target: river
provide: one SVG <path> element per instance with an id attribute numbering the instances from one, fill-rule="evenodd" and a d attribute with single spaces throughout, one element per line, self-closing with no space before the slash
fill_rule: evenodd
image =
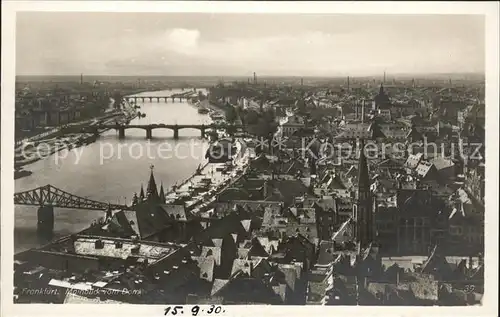
<path id="1" fill-rule="evenodd" d="M 25 191 L 49 184 L 67 192 L 94 200 L 122 204 L 131 202 L 134 193 L 139 193 L 141 184 L 146 188 L 152 164 L 158 186 L 163 183 L 165 191 L 173 185 L 191 176 L 199 165 L 207 162 L 203 155 L 208 145 L 206 141 L 201 139 L 199 130 L 185 129 L 179 131 L 179 140 L 174 140 L 172 131 L 164 129 L 153 130 L 153 140 L 146 140 L 146 131 L 141 129 L 126 129 L 126 139 L 119 140 L 116 131 L 111 130 L 101 135 L 97 142 L 68 152 L 62 151 L 25 167 L 34 174 L 15 181 L 15 192 Z M 130 124 L 150 124 L 154 123 L 177 124 L 207 124 L 212 121 L 208 115 L 199 114 L 196 108 L 185 101 L 181 102 L 169 100 L 165 102 L 136 101 L 147 117 L 134 119 Z M 25 206 L 15 206 L 15 218 L 14 245 L 16 253 L 39 246 L 36 232 L 37 216 L 37 207 Z M 104 215 L 102 211 L 75 210 L 55 208 L 54 238 L 77 232 L 85 228 L 95 219 Z M 183 92 L 179 89 L 164 91 L 146 92 L 136 95 L 163 96 Z"/>

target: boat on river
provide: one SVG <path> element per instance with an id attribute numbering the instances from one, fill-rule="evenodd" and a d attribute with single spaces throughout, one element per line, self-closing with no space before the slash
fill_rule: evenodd
<path id="1" fill-rule="evenodd" d="M 31 175 L 34 172 L 26 170 L 25 170 L 21 168 L 17 169 L 16 169 L 14 173 L 14 177 L 15 181 L 17 179 Z"/>
<path id="2" fill-rule="evenodd" d="M 200 107 L 199 109 L 198 107 L 198 113 L 201 114 L 207 114 L 209 113 L 209 109 L 208 109 L 204 107 Z"/>

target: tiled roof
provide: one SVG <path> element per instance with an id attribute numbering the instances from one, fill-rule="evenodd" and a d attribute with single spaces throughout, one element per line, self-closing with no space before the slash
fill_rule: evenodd
<path id="1" fill-rule="evenodd" d="M 209 258 L 213 258 L 215 262 L 216 265 L 219 266 L 221 265 L 221 248 L 219 247 L 211 247 L 203 246 L 202 249 L 201 253 L 201 257 Z"/>
<path id="2" fill-rule="evenodd" d="M 213 281 L 215 264 L 215 259 L 211 257 L 197 257 L 193 256 L 192 258 L 197 262 L 198 266 L 200 269 L 200 278 L 208 281 L 211 282 Z"/>
<path id="3" fill-rule="evenodd" d="M 333 262 L 336 257 L 334 254 L 334 242 L 330 241 L 321 241 L 319 245 L 319 253 L 318 257 L 317 264 L 322 265 L 331 264 L 329 263 Z"/>
<path id="4" fill-rule="evenodd" d="M 285 282 L 292 291 L 295 290 L 295 287 L 298 276 L 297 271 L 295 266 L 291 264 L 278 264 L 278 267 L 279 271 L 283 273 Z"/>
<path id="5" fill-rule="evenodd" d="M 211 292 L 211 296 L 213 296 L 217 294 L 220 291 L 228 284 L 229 280 L 230 279 L 215 279 L 213 284 Z"/>
<path id="6" fill-rule="evenodd" d="M 273 291 L 280 297 L 283 302 L 285 302 L 287 297 L 287 285 L 285 284 L 278 284 L 280 285 L 272 286 Z"/>
<path id="7" fill-rule="evenodd" d="M 76 241 L 74 241 L 74 249 L 76 254 L 85 255 L 108 257 L 125 259 L 130 256 L 146 258 L 156 260 L 173 252 L 179 248 L 174 245 L 155 243 L 150 243 L 143 241 L 136 243 L 130 240 L 105 238 L 83 237 L 78 237 Z M 119 247 L 118 244 L 122 244 Z"/>

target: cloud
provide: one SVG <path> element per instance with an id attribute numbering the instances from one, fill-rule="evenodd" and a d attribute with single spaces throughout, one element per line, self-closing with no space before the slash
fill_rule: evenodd
<path id="1" fill-rule="evenodd" d="M 291 24 L 283 24 L 281 28 L 277 28 L 274 21 L 258 25 L 259 33 L 247 28 L 256 20 L 245 20 L 239 17 L 226 24 L 214 19 L 204 24 L 197 18 L 191 22 L 166 20 L 160 24 L 142 19 L 112 24 L 104 24 L 104 16 L 101 24 L 96 17 L 92 23 L 85 19 L 85 28 L 68 18 L 62 20 L 64 27 L 52 18 L 35 25 L 28 19 L 19 28 L 16 44 L 18 74 L 63 74 L 76 73 L 145 75 L 149 73 L 171 75 L 251 75 L 254 71 L 263 75 L 330 75 L 349 74 L 353 76 L 386 72 L 422 72 L 473 71 L 484 69 L 484 41 L 481 28 L 463 27 L 468 30 L 463 32 L 461 20 L 451 25 L 456 29 L 451 35 L 449 28 L 436 27 L 436 23 L 415 23 L 406 18 L 388 23 L 360 20 L 354 25 L 347 26 L 339 22 L 330 24 L 330 19 L 309 27 L 294 20 L 295 25 L 302 26 L 291 29 Z M 443 24 L 442 18 L 435 17 L 439 26 Z"/>
<path id="2" fill-rule="evenodd" d="M 169 30 L 165 31 L 165 39 L 164 44 L 167 48 L 174 51 L 185 54 L 190 55 L 195 53 L 198 47 L 198 43 L 200 36 L 200 31 L 196 30 L 177 28 Z"/>

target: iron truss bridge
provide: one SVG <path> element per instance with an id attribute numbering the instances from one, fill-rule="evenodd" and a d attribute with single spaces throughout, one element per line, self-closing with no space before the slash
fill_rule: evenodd
<path id="1" fill-rule="evenodd" d="M 50 184 L 27 191 L 16 193 L 14 195 L 14 203 L 18 205 L 45 206 L 74 209 L 101 210 L 105 210 L 109 208 L 116 209 L 128 209 L 128 207 L 124 205 L 118 205 L 92 200 L 69 193 L 55 187 Z"/>

